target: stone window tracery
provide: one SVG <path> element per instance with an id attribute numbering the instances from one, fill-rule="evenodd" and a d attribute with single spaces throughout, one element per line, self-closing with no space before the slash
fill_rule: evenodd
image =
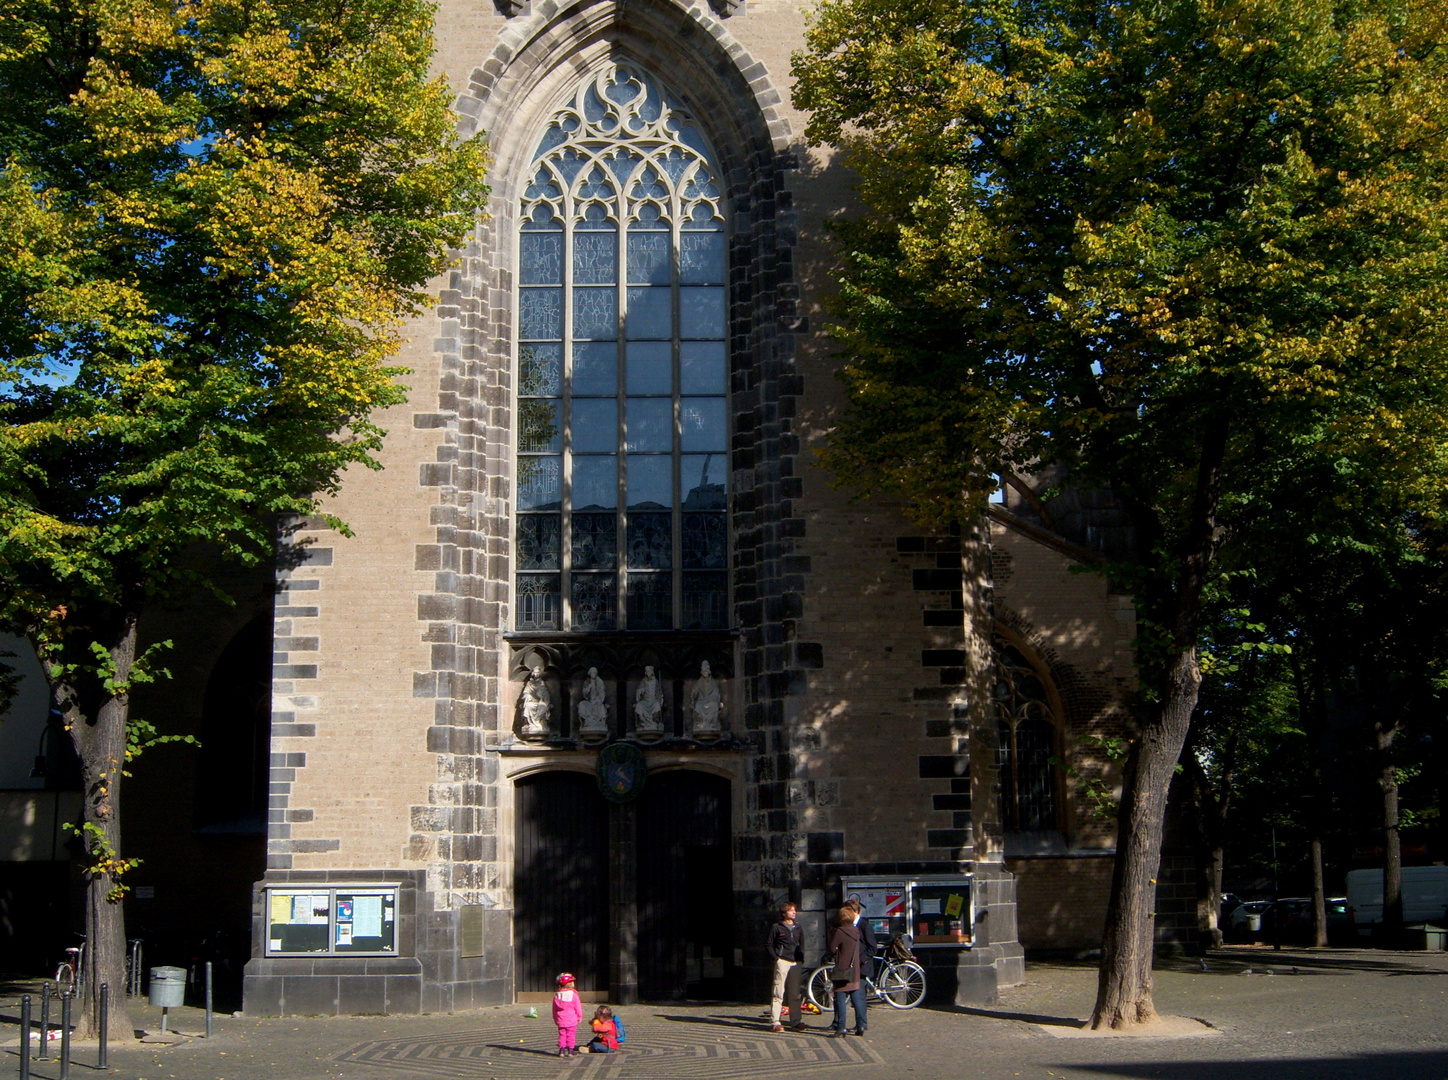
<path id="1" fill-rule="evenodd" d="M 1005 828 L 1012 832 L 1036 832 L 1058 829 L 1055 758 L 1057 751 L 1056 726 L 1046 690 L 1037 671 L 1021 652 L 1000 636 L 994 640 L 995 683 L 993 692 L 998 722 L 1001 805 Z"/>
<path id="2" fill-rule="evenodd" d="M 728 462 L 726 242 L 721 184 L 699 125 L 655 79 L 635 64 L 619 60 L 583 79 L 551 118 L 536 150 L 521 203 L 519 236 L 515 629 L 578 631 L 728 628 Z"/>

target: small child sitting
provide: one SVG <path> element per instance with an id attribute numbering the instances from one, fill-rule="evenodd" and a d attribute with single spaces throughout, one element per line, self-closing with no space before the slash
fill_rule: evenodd
<path id="1" fill-rule="evenodd" d="M 606 1006 L 598 1006 L 591 1023 L 591 1027 L 595 1034 L 588 1046 L 589 1053 L 613 1053 L 619 1050 L 615 1020 L 612 1010 Z"/>

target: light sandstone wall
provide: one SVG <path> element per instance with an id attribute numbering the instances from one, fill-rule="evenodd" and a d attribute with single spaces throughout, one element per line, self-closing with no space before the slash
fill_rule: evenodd
<path id="1" fill-rule="evenodd" d="M 1063 757 L 1085 777 L 1102 776 L 1112 788 L 1120 784 L 1119 769 L 1081 741 L 1087 735 L 1122 737 L 1130 727 L 1136 682 L 1133 643 L 1136 633 L 1135 609 L 1129 596 L 1112 592 L 1104 575 L 1090 570 L 1085 561 L 997 523 L 992 528 L 996 621 L 1015 634 L 1043 667 L 1059 697 Z M 1079 796 L 1078 786 L 1065 777 L 1062 782 L 1068 814 L 1067 839 L 1072 847 L 1109 848 L 1114 842 L 1114 825 L 1093 818 L 1091 806 Z"/>
<path id="2" fill-rule="evenodd" d="M 397 363 L 410 368 L 408 402 L 379 413 L 376 420 L 388 431 L 378 470 L 349 468 L 339 495 L 324 508 L 347 523 L 354 536 L 315 527 L 295 533 L 291 547 L 305 562 L 282 573 L 275 625 L 276 660 L 273 693 L 273 806 L 268 858 L 271 869 L 422 868 L 430 852 L 408 849 L 410 806 L 426 803 L 428 784 L 436 777 L 436 757 L 426 751 L 426 730 L 432 719 L 431 702 L 413 697 L 413 671 L 428 667 L 429 646 L 422 641 L 416 601 L 432 576 L 415 569 L 415 546 L 431 538 L 430 514 L 437 491 L 419 484 L 419 466 L 435 459 L 443 440 L 439 429 L 414 427 L 414 416 L 435 409 L 440 368 L 432 348 L 438 320 L 430 313 L 411 322 Z"/>

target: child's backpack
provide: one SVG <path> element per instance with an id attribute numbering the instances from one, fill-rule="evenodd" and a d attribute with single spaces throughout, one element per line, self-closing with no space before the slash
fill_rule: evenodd
<path id="1" fill-rule="evenodd" d="M 619 1015 L 615 1014 L 613 1018 L 617 1042 L 621 1044 L 625 1042 L 626 1037 L 624 1025 Z"/>

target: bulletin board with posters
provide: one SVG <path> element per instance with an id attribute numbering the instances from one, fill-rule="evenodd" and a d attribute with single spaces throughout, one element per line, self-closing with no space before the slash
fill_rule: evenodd
<path id="1" fill-rule="evenodd" d="M 971 875 L 906 877 L 862 876 L 841 879 L 844 899 L 857 898 L 862 906 L 862 918 L 867 919 L 881 942 L 903 933 L 911 934 L 917 947 L 971 947 L 974 909 Z"/>
<path id="2" fill-rule="evenodd" d="M 351 886 L 336 888 L 314 887 L 270 888 L 266 890 L 267 941 L 266 956 L 279 956 L 311 954 L 389 956 L 397 953 L 397 888 L 390 886 Z"/>
<path id="3" fill-rule="evenodd" d="M 874 877 L 846 878 L 842 881 L 844 899 L 858 899 L 862 908 L 862 920 L 868 920 L 878 940 L 882 942 L 909 931 L 907 903 L 909 892 L 908 879 L 887 879 Z"/>

